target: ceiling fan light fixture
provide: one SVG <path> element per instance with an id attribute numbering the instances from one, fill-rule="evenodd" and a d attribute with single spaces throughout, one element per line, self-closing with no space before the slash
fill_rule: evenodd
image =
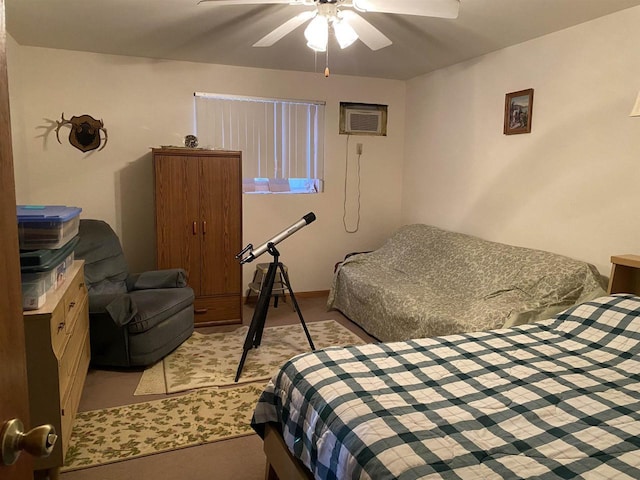
<path id="1" fill-rule="evenodd" d="M 322 15 L 316 15 L 306 28 L 304 32 L 305 37 L 307 40 L 307 46 L 316 51 L 322 52 L 326 51 L 328 40 L 328 22 L 326 17 Z"/>
<path id="2" fill-rule="evenodd" d="M 333 27 L 336 38 L 341 48 L 344 49 L 351 45 L 359 38 L 358 35 L 351 25 L 344 19 L 340 19 L 333 22 Z"/>

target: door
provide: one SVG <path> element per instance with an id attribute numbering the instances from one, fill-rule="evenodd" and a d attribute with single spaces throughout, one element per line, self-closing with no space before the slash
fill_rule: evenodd
<path id="1" fill-rule="evenodd" d="M 200 158 L 200 209 L 204 228 L 202 238 L 202 251 L 201 296 L 209 296 L 233 294 L 240 296 L 242 268 L 235 256 L 242 249 L 241 226 L 242 217 L 241 208 L 242 197 L 241 162 L 239 154 L 226 156 L 206 157 Z"/>
<path id="2" fill-rule="evenodd" d="M 7 70 L 4 0 L 0 0 L 0 327 L 0 411 L 0 429 L 5 422 L 15 418 L 21 419 L 25 426 L 29 426 L 25 349 L 21 304 L 21 294 L 15 192 L 10 122 Z M 0 461 L 0 478 L 7 480 L 26 480 L 32 478 L 33 459 L 28 454 L 22 454 L 14 465 L 4 467 Z"/>
<path id="3" fill-rule="evenodd" d="M 154 154 L 157 246 L 157 268 L 183 268 L 188 272 L 189 282 L 197 297 L 204 297 L 238 293 L 241 282 L 241 269 L 234 255 L 241 250 L 241 167 L 239 155 L 222 156 L 207 152 L 197 155 L 186 155 L 181 152 Z"/>
<path id="4" fill-rule="evenodd" d="M 203 226 L 200 220 L 198 191 L 198 158 L 177 154 L 155 153 L 154 158 L 156 221 L 157 255 L 157 268 L 184 268 L 188 275 L 188 283 L 193 289 L 196 296 L 200 296 L 201 232 Z"/>

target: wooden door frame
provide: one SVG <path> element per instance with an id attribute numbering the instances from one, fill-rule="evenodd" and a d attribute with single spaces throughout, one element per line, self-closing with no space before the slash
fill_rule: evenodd
<path id="1" fill-rule="evenodd" d="M 7 421 L 13 418 L 19 418 L 28 429 L 30 425 L 26 370 L 25 345 L 22 312 L 18 238 L 16 214 L 16 204 L 8 87 L 7 60 L 7 36 L 5 22 L 5 10 L 4 0 L 0 0 L 0 366 L 0 427 Z M 14 465 L 4 467 L 0 462 L 0 477 L 7 480 L 26 480 L 32 478 L 33 460 L 28 454 L 22 454 Z"/>

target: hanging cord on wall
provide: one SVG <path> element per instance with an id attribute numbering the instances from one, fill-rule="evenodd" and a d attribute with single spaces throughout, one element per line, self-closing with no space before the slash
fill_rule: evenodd
<path id="1" fill-rule="evenodd" d="M 351 135 L 347 135 L 346 155 L 345 164 L 344 189 L 343 218 L 343 225 L 346 232 L 351 234 L 358 232 L 359 228 L 360 218 L 360 165 L 361 153 L 357 153 L 357 164 L 356 168 L 357 174 L 357 217 L 355 229 L 350 230 L 346 223 L 347 209 L 347 184 L 348 176 L 349 154 L 349 141 Z"/>

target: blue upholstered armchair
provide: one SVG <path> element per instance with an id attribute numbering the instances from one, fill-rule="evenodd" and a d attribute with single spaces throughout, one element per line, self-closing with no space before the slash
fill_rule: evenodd
<path id="1" fill-rule="evenodd" d="M 143 367 L 157 362 L 177 347 L 194 332 L 193 290 L 187 284 L 186 272 L 181 269 L 151 271 L 138 274 L 129 274 L 118 236 L 106 222 L 99 220 L 81 219 L 79 229 L 79 241 L 75 249 L 76 258 L 85 259 L 85 279 L 89 295 L 91 361 L 94 366 L 117 367 Z"/>

